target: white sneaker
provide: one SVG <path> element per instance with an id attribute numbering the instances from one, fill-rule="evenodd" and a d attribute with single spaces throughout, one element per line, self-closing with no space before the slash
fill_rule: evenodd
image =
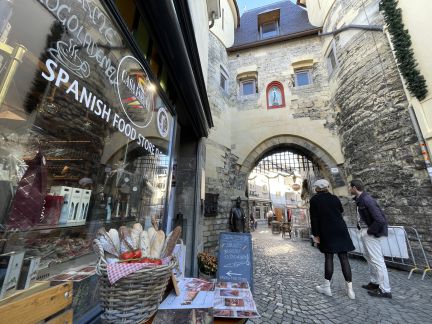
<path id="1" fill-rule="evenodd" d="M 328 280 L 324 280 L 324 283 L 322 285 L 316 286 L 316 289 L 318 293 L 324 294 L 328 296 L 332 296 L 331 288 L 330 285 L 330 281 Z"/>
<path id="2" fill-rule="evenodd" d="M 353 300 L 354 298 L 355 300 L 355 294 L 352 287 L 352 282 L 346 282 L 347 294 L 349 298 Z"/>

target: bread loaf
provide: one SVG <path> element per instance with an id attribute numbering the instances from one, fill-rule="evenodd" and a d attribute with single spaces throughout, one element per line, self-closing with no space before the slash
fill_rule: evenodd
<path id="1" fill-rule="evenodd" d="M 147 231 L 150 245 L 149 246 L 151 247 L 155 238 L 156 238 L 156 231 L 153 227 L 149 227 Z"/>
<path id="2" fill-rule="evenodd" d="M 135 225 L 134 223 L 132 230 L 131 229 L 131 234 L 132 240 L 136 249 L 140 248 L 140 235 L 143 230 L 141 224 L 137 223 Z"/>
<path id="3" fill-rule="evenodd" d="M 162 250 L 161 257 L 164 257 L 171 256 L 173 252 L 178 240 L 181 236 L 181 234 L 182 230 L 180 226 L 177 226 L 166 238 L 164 246 Z"/>
<path id="4" fill-rule="evenodd" d="M 120 247 L 121 253 L 128 252 L 126 251 L 134 250 L 138 248 L 132 239 L 131 233 L 131 229 L 125 226 L 121 226 L 119 229 L 120 239 Z"/>
<path id="5" fill-rule="evenodd" d="M 150 244 L 149 237 L 147 231 L 146 232 L 145 230 L 140 233 L 140 247 L 142 255 L 142 257 L 146 257 L 150 256 Z"/>
<path id="6" fill-rule="evenodd" d="M 156 232 L 155 237 L 151 243 L 150 248 L 150 257 L 155 258 L 160 258 L 161 256 L 162 249 L 164 245 L 165 241 L 165 233 L 161 230 L 160 230 Z"/>
<path id="7" fill-rule="evenodd" d="M 144 231 L 143 230 L 143 228 L 141 224 L 140 223 L 136 223 L 134 224 L 132 229 L 134 229 L 140 232 Z"/>
<path id="8" fill-rule="evenodd" d="M 105 228 L 100 228 L 97 233 L 97 238 L 102 246 L 105 252 L 118 257 L 119 255 L 118 251 L 115 246 L 115 245 L 106 231 Z"/>
<path id="9" fill-rule="evenodd" d="M 119 234 L 117 230 L 112 228 L 112 229 L 109 230 L 108 234 L 111 239 L 111 240 L 113 243 L 117 252 L 117 257 L 120 253 L 120 241 Z"/>

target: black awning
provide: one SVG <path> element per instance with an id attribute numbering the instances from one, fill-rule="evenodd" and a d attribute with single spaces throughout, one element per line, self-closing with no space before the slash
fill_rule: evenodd
<path id="1" fill-rule="evenodd" d="M 170 90 L 176 92 L 179 101 L 176 105 L 176 109 L 179 121 L 182 126 L 191 126 L 198 137 L 207 137 L 209 128 L 213 126 L 213 123 L 198 51 L 193 26 L 187 1 L 179 0 L 165 0 L 151 1 L 137 0 L 136 4 L 141 14 L 145 20 L 156 44 L 165 66 L 168 68 L 171 83 L 174 89 Z"/>

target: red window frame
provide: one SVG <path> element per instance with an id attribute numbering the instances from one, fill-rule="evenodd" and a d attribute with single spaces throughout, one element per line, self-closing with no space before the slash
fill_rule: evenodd
<path id="1" fill-rule="evenodd" d="M 282 83 L 281 83 L 277 81 L 274 81 L 269 84 L 268 85 L 266 89 L 266 101 L 267 109 L 274 109 L 281 108 L 285 107 L 285 102 L 284 89 Z M 274 87 L 280 88 L 279 89 L 281 93 L 281 97 L 282 101 L 281 105 L 275 106 L 270 106 L 269 103 L 268 97 L 269 91 Z"/>

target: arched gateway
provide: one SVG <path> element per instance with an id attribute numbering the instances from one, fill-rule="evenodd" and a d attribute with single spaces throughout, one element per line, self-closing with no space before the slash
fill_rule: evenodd
<path id="1" fill-rule="evenodd" d="M 346 180 L 342 170 L 343 166 L 337 164 L 334 158 L 330 154 L 314 143 L 304 138 L 292 135 L 280 135 L 268 139 L 260 143 L 250 152 L 241 164 L 240 174 L 244 175 L 247 177 L 260 160 L 274 152 L 282 151 L 284 150 L 296 152 L 307 157 L 315 164 L 319 167 L 320 174 L 331 182 L 333 188 L 343 187 L 346 183 Z M 247 184 L 247 180 L 243 183 Z"/>

